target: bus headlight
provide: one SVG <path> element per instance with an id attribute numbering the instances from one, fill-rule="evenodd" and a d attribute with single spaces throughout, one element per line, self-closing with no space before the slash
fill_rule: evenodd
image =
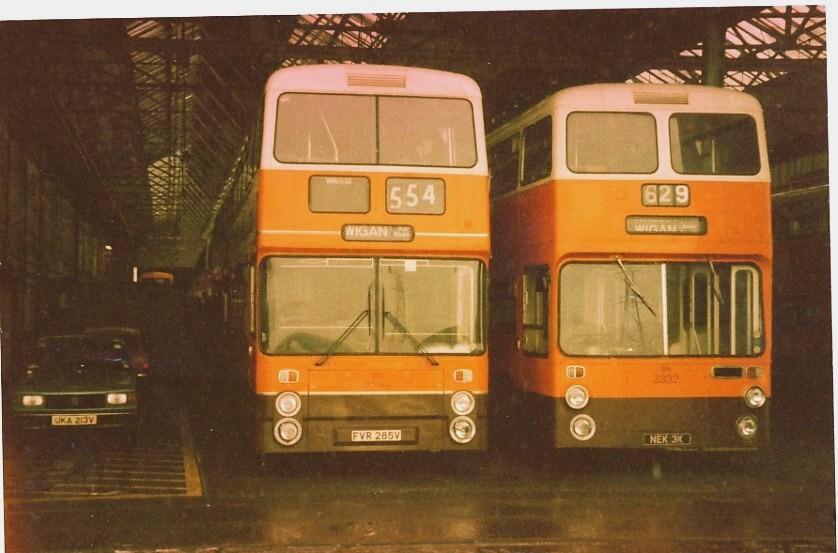
<path id="1" fill-rule="evenodd" d="M 573 385 L 566 391 L 565 398 L 567 403 L 570 408 L 577 410 L 584 408 L 588 404 L 589 396 L 587 389 L 583 386 L 579 385 Z"/>
<path id="2" fill-rule="evenodd" d="M 753 386 L 748 389 L 745 393 L 744 399 L 747 405 L 752 408 L 757 408 L 761 407 L 765 404 L 766 398 L 764 391 L 758 386 Z"/>
<path id="3" fill-rule="evenodd" d="M 746 415 L 739 418 L 736 423 L 736 428 L 739 435 L 743 438 L 752 438 L 756 435 L 758 428 L 758 422 L 755 416 L 750 415 Z"/>
<path id="4" fill-rule="evenodd" d="M 472 412 L 475 406 L 475 400 L 472 394 L 466 391 L 458 391 L 452 395 L 451 402 L 451 406 L 454 412 L 459 415 L 466 415 Z"/>
<path id="5" fill-rule="evenodd" d="M 474 422 L 469 418 L 465 416 L 459 416 L 452 420 L 449 427 L 449 432 L 452 439 L 456 442 L 462 444 L 470 442 L 474 437 L 476 433 L 476 428 Z"/>
<path id="6" fill-rule="evenodd" d="M 287 391 L 278 395 L 275 404 L 276 409 L 278 413 L 285 417 L 291 417 L 295 415 L 300 411 L 301 405 L 301 401 L 300 396 L 293 392 Z"/>
<path id="7" fill-rule="evenodd" d="M 274 436 L 277 442 L 283 445 L 288 446 L 294 445 L 301 439 L 302 433 L 302 429 L 300 424 L 297 420 L 290 418 L 283 418 L 275 425 L 274 432 Z"/>
<path id="8" fill-rule="evenodd" d="M 23 395 L 21 398 L 21 404 L 26 407 L 41 407 L 44 403 L 44 396 L 40 395 Z"/>
<path id="9" fill-rule="evenodd" d="M 584 415 L 578 415 L 571 420 L 570 427 L 571 434 L 578 440 L 585 441 L 593 437 L 596 431 L 596 425 L 594 420 L 590 416 L 582 414 Z"/>

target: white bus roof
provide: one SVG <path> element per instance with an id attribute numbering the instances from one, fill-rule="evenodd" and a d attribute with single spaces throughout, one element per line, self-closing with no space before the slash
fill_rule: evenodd
<path id="1" fill-rule="evenodd" d="M 481 92 L 476 82 L 468 76 L 445 71 L 413 67 L 361 64 L 324 64 L 295 66 L 278 70 L 271 75 L 266 84 L 265 90 L 267 97 L 286 91 L 363 93 L 370 94 L 456 97 L 476 99 L 481 98 Z"/>
<path id="2" fill-rule="evenodd" d="M 623 83 L 601 83 L 575 86 L 560 90 L 506 122 L 491 133 L 489 142 L 493 143 L 508 136 L 512 131 L 537 120 L 546 114 L 557 110 L 570 111 L 593 111 L 602 110 L 615 111 L 676 112 L 681 111 L 694 112 L 745 113 L 761 118 L 762 108 L 757 99 L 746 93 L 734 90 L 700 85 Z"/>
<path id="3" fill-rule="evenodd" d="M 606 108 L 614 108 L 645 105 L 652 106 L 659 105 L 688 106 L 692 109 L 717 109 L 721 107 L 725 110 L 734 110 L 749 113 L 761 111 L 761 106 L 755 98 L 743 92 L 715 87 L 694 85 L 614 83 L 576 86 L 559 91 L 552 96 L 552 103 L 575 108 L 595 107 Z"/>

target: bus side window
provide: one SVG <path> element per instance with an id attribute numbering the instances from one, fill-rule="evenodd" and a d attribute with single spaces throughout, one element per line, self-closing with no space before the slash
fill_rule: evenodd
<path id="1" fill-rule="evenodd" d="M 491 192 L 492 196 L 497 196 L 513 190 L 517 187 L 519 178 L 519 167 L 520 137 L 516 134 L 493 146 L 489 153 L 489 160 L 491 176 Z"/>
<path id="2" fill-rule="evenodd" d="M 509 333 L 511 334 L 515 332 L 515 287 L 512 282 L 505 280 L 492 280 L 489 287 L 492 316 L 490 320 L 491 325 L 496 332 Z"/>
<path id="3" fill-rule="evenodd" d="M 552 173 L 552 117 L 548 116 L 524 129 L 523 138 L 523 159 L 522 184 L 528 184 L 547 177 Z"/>
<path id="4" fill-rule="evenodd" d="M 546 356 L 548 352 L 548 328 L 549 272 L 546 266 L 525 267 L 523 278 L 522 297 L 522 316 L 523 332 L 521 342 L 521 348 L 527 353 Z"/>

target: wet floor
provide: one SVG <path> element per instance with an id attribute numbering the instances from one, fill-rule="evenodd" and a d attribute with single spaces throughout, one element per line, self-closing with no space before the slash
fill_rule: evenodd
<path id="1" fill-rule="evenodd" d="M 258 551 L 321 552 L 549 552 L 597 553 L 608 551 L 763 552 L 816 553 L 835 550 L 835 503 L 832 434 L 819 431 L 814 418 L 776 417 L 776 447 L 757 453 L 688 453 L 597 451 L 560 452 L 518 447 L 494 448 L 486 454 L 318 454 L 276 459 L 264 465 L 246 454 L 241 418 L 224 398 L 230 387 L 209 372 L 201 379 L 168 381 L 145 430 L 154 437 L 169 427 L 166 443 L 181 452 L 192 450 L 198 477 L 193 493 L 171 493 L 150 497 L 119 490 L 109 497 L 76 495 L 45 500 L 20 491 L 31 471 L 6 471 L 6 545 L 8 551 Z M 65 440 L 40 447 L 41 463 L 66 461 L 69 451 Z M 114 454 L 114 444 L 106 441 L 86 450 L 91 463 Z M 171 432 L 171 421 L 187 412 L 188 432 Z M 7 447 L 6 466 L 23 458 Z"/>
<path id="2" fill-rule="evenodd" d="M 215 475 L 206 481 L 202 498 L 188 499 L 43 503 L 7 513 L 7 538 L 10 550 L 81 549 L 127 550 L 220 548 L 224 549 L 293 547 L 332 551 L 335 544 L 398 551 L 408 545 L 416 551 L 602 551 L 610 550 L 711 551 L 831 551 L 835 549 L 832 483 L 803 473 L 783 475 L 764 470 L 749 471 L 746 464 L 695 467 L 693 462 L 668 468 L 666 461 L 658 479 L 639 462 L 621 466 L 611 458 L 592 467 L 567 466 L 560 461 L 531 464 L 528 459 L 503 457 L 491 459 L 431 460 L 424 456 L 388 456 L 374 460 L 315 457 L 303 462 L 271 464 L 264 474 Z"/>
<path id="3" fill-rule="evenodd" d="M 10 505 L 41 502 L 82 500 L 94 498 L 126 500 L 147 497 L 180 496 L 199 496 L 203 490 L 186 409 L 170 403 L 169 395 L 162 390 L 156 390 L 149 402 L 156 408 L 142 413 L 142 421 L 136 433 L 127 433 L 119 428 L 103 431 L 87 428 L 63 429 L 26 436 L 13 434 L 15 439 L 6 441 L 4 452 L 4 499 Z"/>

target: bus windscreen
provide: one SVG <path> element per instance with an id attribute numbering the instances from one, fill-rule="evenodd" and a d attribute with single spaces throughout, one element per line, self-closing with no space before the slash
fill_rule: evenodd
<path id="1" fill-rule="evenodd" d="M 477 161 L 474 115 L 469 100 L 454 98 L 391 97 L 386 96 L 285 93 L 279 97 L 274 152 L 277 160 L 283 163 L 396 165 L 434 167 L 473 167 Z"/>

